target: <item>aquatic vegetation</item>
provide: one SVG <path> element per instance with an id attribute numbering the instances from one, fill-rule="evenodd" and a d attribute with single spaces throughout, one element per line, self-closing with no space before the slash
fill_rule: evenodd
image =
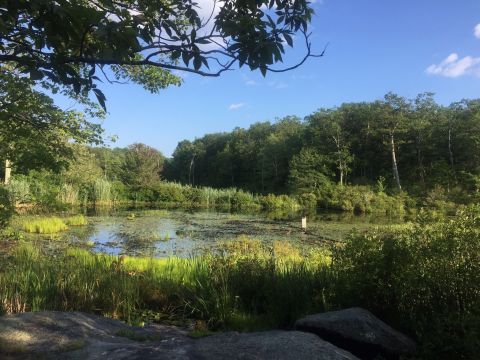
<path id="1" fill-rule="evenodd" d="M 145 209 L 147 210 L 142 210 L 141 213 L 142 216 L 150 216 L 161 217 L 169 215 L 169 211 L 165 209 Z"/>
<path id="2" fill-rule="evenodd" d="M 24 221 L 22 226 L 23 230 L 30 233 L 47 234 L 57 233 L 63 231 L 67 230 L 68 228 L 67 224 L 61 219 L 57 217 L 50 217 L 48 218 L 35 218 L 29 219 Z"/>
<path id="3" fill-rule="evenodd" d="M 64 219 L 65 223 L 70 226 L 78 226 L 87 225 L 88 223 L 88 222 L 85 216 L 81 215 L 76 215 L 74 216 L 68 217 Z"/>
<path id="4" fill-rule="evenodd" d="M 111 182 L 106 179 L 102 178 L 98 179 L 96 179 L 93 185 L 93 191 L 94 203 L 99 204 L 111 204 L 113 201 L 112 186 Z"/>
<path id="5" fill-rule="evenodd" d="M 78 204 L 80 196 L 79 191 L 74 185 L 65 183 L 61 185 L 60 191 L 58 195 L 58 199 L 61 203 L 65 204 L 74 205 Z"/>

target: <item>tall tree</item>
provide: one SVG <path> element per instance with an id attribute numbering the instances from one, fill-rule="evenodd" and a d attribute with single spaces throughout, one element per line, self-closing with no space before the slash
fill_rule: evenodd
<path id="1" fill-rule="evenodd" d="M 350 165 L 352 158 L 350 151 L 350 146 L 345 129 L 345 114 L 341 107 L 340 109 L 322 109 L 307 117 L 309 125 L 309 135 L 311 144 L 317 148 L 323 153 L 331 157 L 336 166 L 338 173 L 338 181 L 341 186 L 346 184 L 346 177 L 350 170 Z"/>
<path id="2" fill-rule="evenodd" d="M 57 171 L 68 166 L 68 160 L 75 156 L 71 143 L 101 143 L 102 130 L 100 126 L 89 121 L 84 114 L 73 111 L 63 111 L 54 104 L 51 98 L 35 90 L 33 82 L 25 78 L 16 77 L 10 72 L 0 67 L 0 157 L 7 163 L 6 176 L 12 167 L 18 171 L 25 172 L 29 170 L 45 168 Z"/>
<path id="3" fill-rule="evenodd" d="M 330 183 L 330 178 L 332 175 L 330 169 L 331 166 L 330 159 L 326 156 L 319 153 L 313 148 L 303 148 L 299 154 L 294 155 L 290 163 L 289 184 L 292 192 L 298 194 L 317 191 L 327 187 Z"/>
<path id="4" fill-rule="evenodd" d="M 389 93 L 384 96 L 384 101 L 378 103 L 378 111 L 379 130 L 383 133 L 387 135 L 391 156 L 392 164 L 392 173 L 398 190 L 402 190 L 398 166 L 397 151 L 398 141 L 398 135 L 405 131 L 406 119 L 410 109 L 410 105 L 405 98 L 393 93 Z"/>
<path id="5" fill-rule="evenodd" d="M 125 154 L 125 162 L 123 166 L 123 182 L 136 190 L 150 188 L 161 180 L 161 173 L 165 159 L 161 152 L 147 145 L 138 143 L 129 146 Z"/>

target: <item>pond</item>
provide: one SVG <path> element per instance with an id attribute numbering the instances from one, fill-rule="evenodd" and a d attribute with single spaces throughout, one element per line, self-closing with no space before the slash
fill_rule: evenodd
<path id="1" fill-rule="evenodd" d="M 39 235 L 25 234 L 28 238 L 43 243 L 44 247 L 56 248 L 74 245 L 89 248 L 96 252 L 119 255 L 166 257 L 174 256 L 185 257 L 194 256 L 206 251 L 217 251 L 222 243 L 244 236 L 265 242 L 282 241 L 290 241 L 298 244 L 300 248 L 307 249 L 313 246 L 321 246 L 332 241 L 342 241 L 351 231 L 365 231 L 369 229 L 402 223 L 402 219 L 389 218 L 372 215 L 357 216 L 343 213 L 319 213 L 307 217 L 307 229 L 304 233 L 301 227 L 301 214 L 295 213 L 286 214 L 270 213 L 236 213 L 209 211 L 191 211 L 148 209 L 91 211 L 87 212 L 88 226 L 72 226 L 65 232 L 54 235 Z"/>

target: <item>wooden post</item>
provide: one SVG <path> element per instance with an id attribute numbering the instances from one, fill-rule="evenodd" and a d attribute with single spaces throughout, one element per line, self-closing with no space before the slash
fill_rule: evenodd
<path id="1" fill-rule="evenodd" d="M 305 215 L 303 218 L 302 216 L 301 225 L 303 232 L 306 232 L 307 226 L 307 219 Z"/>

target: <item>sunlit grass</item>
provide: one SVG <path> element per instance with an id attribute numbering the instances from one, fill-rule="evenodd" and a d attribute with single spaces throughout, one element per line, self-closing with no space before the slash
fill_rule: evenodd
<path id="1" fill-rule="evenodd" d="M 70 226 L 78 226 L 87 225 L 88 223 L 88 222 L 85 216 L 81 215 L 76 215 L 64 219 L 65 223 Z"/>
<path id="2" fill-rule="evenodd" d="M 24 221 L 22 225 L 23 230 L 30 233 L 47 234 L 57 233 L 69 229 L 65 222 L 61 219 L 56 217 L 47 218 L 29 219 Z"/>

